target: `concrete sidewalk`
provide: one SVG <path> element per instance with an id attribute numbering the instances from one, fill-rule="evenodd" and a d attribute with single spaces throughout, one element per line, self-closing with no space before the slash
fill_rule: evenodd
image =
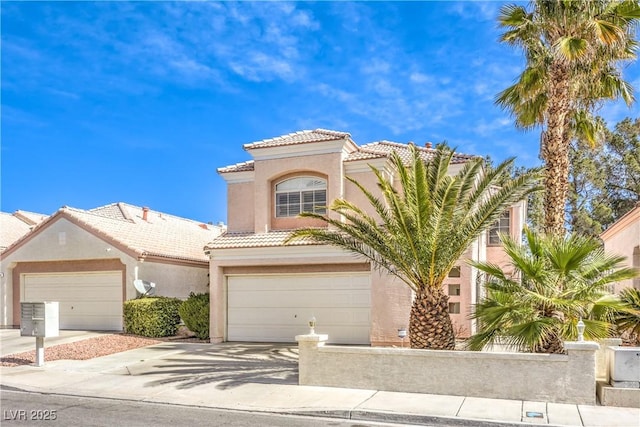
<path id="1" fill-rule="evenodd" d="M 318 415 L 365 421 L 383 421 L 410 424 L 426 424 L 443 421 L 450 425 L 482 426 L 549 425 L 557 426 L 640 427 L 640 409 L 621 408 L 465 397 L 304 386 L 297 385 L 297 348 L 293 346 L 256 345 L 227 343 L 214 345 L 170 342 L 84 361 L 49 361 L 43 366 L 0 367 L 1 386 L 30 391 L 227 409 L 307 415 Z"/>

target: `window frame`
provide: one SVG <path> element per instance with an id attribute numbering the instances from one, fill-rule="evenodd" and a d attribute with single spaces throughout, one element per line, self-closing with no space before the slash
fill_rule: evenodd
<path id="1" fill-rule="evenodd" d="M 310 175 L 300 175 L 298 176 L 288 177 L 277 182 L 273 186 L 274 218 L 279 219 L 295 218 L 303 212 L 312 212 L 320 214 L 326 214 L 327 210 L 327 179 L 321 177 Z M 323 185 L 317 186 L 295 185 L 290 189 L 278 190 L 278 186 L 291 181 L 304 181 L 309 182 L 318 181 Z M 282 214 L 280 209 L 284 207 L 288 210 L 286 214 Z M 287 197 L 286 203 L 281 202 L 282 195 Z M 304 205 L 311 205 L 311 210 L 306 210 Z M 292 208 L 297 205 L 297 210 L 295 207 L 292 214 Z"/>
<path id="2" fill-rule="evenodd" d="M 500 218 L 488 229 L 487 234 L 487 246 L 500 246 L 501 242 L 499 236 L 501 234 L 505 234 L 509 235 L 511 228 L 511 212 L 508 210 L 502 214 Z M 492 241 L 492 237 L 496 237 L 497 241 Z M 506 225 L 502 222 L 506 220 Z"/>

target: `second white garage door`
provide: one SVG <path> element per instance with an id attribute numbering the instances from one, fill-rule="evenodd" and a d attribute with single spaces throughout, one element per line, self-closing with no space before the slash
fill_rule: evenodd
<path id="1" fill-rule="evenodd" d="M 227 340 L 233 341 L 278 342 L 293 342 L 296 335 L 308 333 L 309 329 L 308 322 L 313 315 L 317 322 L 316 333 L 329 334 L 329 342 L 349 344 L 370 344 L 370 273 L 327 274 L 269 275 L 228 276 L 227 283 L 228 310 L 227 315 Z"/>
<path id="2" fill-rule="evenodd" d="M 22 301 L 32 302 L 43 301 L 59 301 L 60 329 L 113 330 L 122 331 L 122 293 L 122 272 L 118 271 L 112 272 L 55 273 L 39 274 L 25 274 L 23 278 L 23 286 Z"/>

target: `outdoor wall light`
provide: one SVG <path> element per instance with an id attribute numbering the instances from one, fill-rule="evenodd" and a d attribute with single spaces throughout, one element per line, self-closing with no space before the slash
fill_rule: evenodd
<path id="1" fill-rule="evenodd" d="M 402 339 L 402 347 L 404 347 L 404 339 L 405 339 L 407 335 L 407 331 L 406 328 L 399 328 L 398 331 L 398 337 Z"/>
<path id="2" fill-rule="evenodd" d="M 585 325 L 581 317 L 580 316 L 578 323 L 577 322 L 578 337 L 578 341 L 580 342 L 584 341 L 584 335 Z"/>
<path id="3" fill-rule="evenodd" d="M 315 316 L 312 316 L 309 320 L 309 326 L 310 330 L 309 334 L 314 335 L 315 333 L 316 320 Z"/>

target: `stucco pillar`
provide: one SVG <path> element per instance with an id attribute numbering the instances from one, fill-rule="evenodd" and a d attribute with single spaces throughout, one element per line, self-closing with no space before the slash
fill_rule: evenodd
<path id="1" fill-rule="evenodd" d="M 619 346 L 623 343 L 621 338 L 607 338 L 599 341 L 600 348 L 596 353 L 596 380 L 601 381 L 609 382 L 609 361 L 607 348 L 610 346 Z"/>
<path id="2" fill-rule="evenodd" d="M 318 348 L 324 346 L 328 339 L 328 335 L 324 334 L 310 334 L 306 335 L 298 335 L 295 338 L 298 343 L 299 357 L 298 367 L 299 365 L 299 385 L 313 385 L 313 371 L 315 366 L 316 356 Z"/>
<path id="3" fill-rule="evenodd" d="M 600 347 L 598 343 L 589 341 L 582 341 L 578 342 L 565 342 L 564 347 L 567 352 L 569 362 L 567 368 L 567 381 L 571 383 L 570 388 L 575 395 L 573 400 L 585 404 L 594 405 L 596 402 L 596 353 Z"/>
<path id="4" fill-rule="evenodd" d="M 219 343 L 225 340 L 226 299 L 224 283 L 224 278 L 223 269 L 216 264 L 212 258 L 210 268 L 210 343 Z"/>

